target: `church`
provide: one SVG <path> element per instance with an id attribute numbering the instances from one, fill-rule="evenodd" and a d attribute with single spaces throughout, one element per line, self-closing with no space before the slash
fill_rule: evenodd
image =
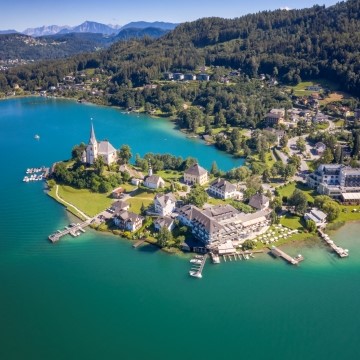
<path id="1" fill-rule="evenodd" d="M 115 162 L 116 162 L 117 158 L 117 153 L 116 149 L 112 146 L 110 142 L 106 140 L 98 142 L 96 139 L 93 124 L 91 124 L 91 128 L 90 137 L 86 150 L 83 151 L 82 156 L 82 162 L 88 164 L 92 165 L 96 159 L 100 156 L 104 159 L 105 164 L 110 165 Z"/>

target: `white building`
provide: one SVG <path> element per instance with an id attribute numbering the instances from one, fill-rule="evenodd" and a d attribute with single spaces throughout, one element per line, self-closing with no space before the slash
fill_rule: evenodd
<path id="1" fill-rule="evenodd" d="M 223 179 L 219 178 L 218 178 L 211 183 L 209 188 L 208 190 L 213 196 L 224 199 L 234 198 L 237 194 L 237 189 L 235 185 Z"/>
<path id="2" fill-rule="evenodd" d="M 93 125 L 92 123 L 91 128 L 90 138 L 87 146 L 82 155 L 82 162 L 92 165 L 96 159 L 100 156 L 104 159 L 105 164 L 109 165 L 117 161 L 117 152 L 115 148 L 111 145 L 109 141 L 106 140 L 98 142 L 96 139 Z"/>
<path id="3" fill-rule="evenodd" d="M 155 212 L 160 215 L 165 216 L 170 214 L 175 210 L 176 204 L 176 200 L 175 196 L 171 193 L 167 193 L 169 194 L 158 194 L 155 196 L 154 203 Z"/>
<path id="4" fill-rule="evenodd" d="M 208 172 L 198 164 L 195 164 L 192 166 L 184 172 L 184 179 L 185 183 L 190 184 L 198 184 L 202 185 L 208 182 Z"/>
<path id="5" fill-rule="evenodd" d="M 317 208 L 313 208 L 310 212 L 306 213 L 305 214 L 304 216 L 305 220 L 311 220 L 315 222 L 316 226 L 321 226 L 325 224 L 326 222 L 326 220 L 327 214 L 326 214 L 318 209 Z"/>

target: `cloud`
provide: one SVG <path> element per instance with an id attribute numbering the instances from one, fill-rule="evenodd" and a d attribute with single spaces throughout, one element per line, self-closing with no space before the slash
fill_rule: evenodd
<path id="1" fill-rule="evenodd" d="M 287 6 L 283 7 L 280 7 L 281 10 L 286 10 L 287 11 L 291 10 L 291 8 Z"/>

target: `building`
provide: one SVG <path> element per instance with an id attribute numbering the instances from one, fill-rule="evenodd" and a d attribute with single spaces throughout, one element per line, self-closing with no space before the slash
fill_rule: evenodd
<path id="1" fill-rule="evenodd" d="M 180 73 L 173 73 L 173 79 L 176 80 L 184 80 L 184 74 Z"/>
<path id="2" fill-rule="evenodd" d="M 165 182 L 161 177 L 157 175 L 153 175 L 152 170 L 151 164 L 149 164 L 148 176 L 144 178 L 146 179 L 144 181 L 144 186 L 149 188 L 151 189 L 155 189 L 164 188 L 165 186 Z"/>
<path id="3" fill-rule="evenodd" d="M 143 217 L 139 215 L 132 212 L 126 211 L 128 210 L 124 210 L 115 215 L 114 218 L 114 224 L 121 229 L 127 231 L 133 232 L 141 228 L 143 221 Z"/>
<path id="4" fill-rule="evenodd" d="M 120 213 L 125 210 L 128 210 L 130 206 L 126 201 L 125 201 L 120 200 L 113 203 L 110 208 L 110 212 L 114 213 L 116 215 Z"/>
<path id="5" fill-rule="evenodd" d="M 326 146 L 325 144 L 321 142 L 317 142 L 314 147 L 314 150 L 317 155 L 322 155 L 325 150 L 326 150 Z"/>
<path id="6" fill-rule="evenodd" d="M 115 148 L 111 145 L 109 141 L 106 140 L 98 142 L 96 139 L 93 124 L 91 126 L 90 138 L 87 146 L 82 155 L 82 162 L 92 165 L 96 159 L 100 156 L 102 157 L 106 165 L 110 165 L 117 161 L 117 152 Z"/>
<path id="7" fill-rule="evenodd" d="M 202 185 L 208 182 L 208 172 L 198 164 L 194 164 L 194 165 L 187 169 L 184 173 L 184 182 L 187 184 L 198 184 Z"/>
<path id="8" fill-rule="evenodd" d="M 192 74 L 185 74 L 184 76 L 184 80 L 191 81 L 197 80 L 196 79 L 196 75 Z"/>
<path id="9" fill-rule="evenodd" d="M 285 110 L 283 109 L 272 109 L 266 116 L 266 120 L 265 118 L 266 123 L 268 126 L 272 126 L 277 125 L 284 122 L 285 116 Z"/>
<path id="10" fill-rule="evenodd" d="M 202 81 L 209 81 L 210 79 L 210 75 L 204 73 L 200 73 L 202 74 L 199 74 L 196 76 L 197 80 Z"/>
<path id="11" fill-rule="evenodd" d="M 264 195 L 259 193 L 251 197 L 249 201 L 249 205 L 258 210 L 261 210 L 266 209 L 269 207 L 270 199 Z"/>
<path id="12" fill-rule="evenodd" d="M 154 205 L 155 213 L 159 214 L 163 216 L 170 215 L 175 209 L 176 205 L 176 201 L 177 201 L 175 197 L 172 193 L 167 193 L 169 194 L 157 194 L 155 197 L 154 201 Z"/>
<path id="13" fill-rule="evenodd" d="M 174 219 L 171 218 L 166 216 L 159 216 L 154 222 L 154 228 L 158 231 L 163 228 L 167 228 L 170 232 L 171 231 L 173 230 L 175 226 L 175 222 Z"/>
<path id="14" fill-rule="evenodd" d="M 245 214 L 228 205 L 218 205 L 202 210 L 192 205 L 186 205 L 178 210 L 178 219 L 180 223 L 191 228 L 193 236 L 209 248 L 214 249 L 225 242 L 230 241 L 237 245 L 243 242 L 255 233 L 269 224 L 268 218 L 271 210 L 266 209 L 250 214 Z"/>
<path id="15" fill-rule="evenodd" d="M 307 180 L 308 186 L 315 189 L 320 194 L 327 195 L 340 200 L 348 198 L 350 202 L 351 194 L 360 193 L 360 168 L 355 169 L 341 164 L 323 164 L 318 167 L 316 171 L 308 175 Z M 344 198 L 343 194 L 348 194 Z"/>
<path id="16" fill-rule="evenodd" d="M 354 110 L 354 116 L 355 120 L 359 121 L 360 119 L 360 108 L 358 108 Z"/>
<path id="17" fill-rule="evenodd" d="M 111 194 L 111 197 L 117 199 L 118 199 L 122 198 L 125 190 L 123 189 L 125 188 L 120 187 L 115 189 L 114 189 Z"/>
<path id="18" fill-rule="evenodd" d="M 326 225 L 326 220 L 327 214 L 326 214 L 318 209 L 317 208 L 313 208 L 310 212 L 304 214 L 305 221 L 306 220 L 311 220 L 315 222 L 316 226 L 323 226 L 325 223 Z"/>
<path id="19" fill-rule="evenodd" d="M 208 190 L 210 194 L 216 197 L 224 199 L 234 198 L 237 194 L 237 190 L 236 185 L 232 184 L 224 179 L 218 178 L 211 183 L 209 188 Z"/>

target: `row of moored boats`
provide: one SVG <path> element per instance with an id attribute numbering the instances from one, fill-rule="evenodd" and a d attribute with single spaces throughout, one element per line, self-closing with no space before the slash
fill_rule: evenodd
<path id="1" fill-rule="evenodd" d="M 23 179 L 24 182 L 39 181 L 43 180 L 44 179 L 44 175 L 43 174 L 37 175 L 38 174 L 33 174 L 29 176 L 25 176 Z"/>

